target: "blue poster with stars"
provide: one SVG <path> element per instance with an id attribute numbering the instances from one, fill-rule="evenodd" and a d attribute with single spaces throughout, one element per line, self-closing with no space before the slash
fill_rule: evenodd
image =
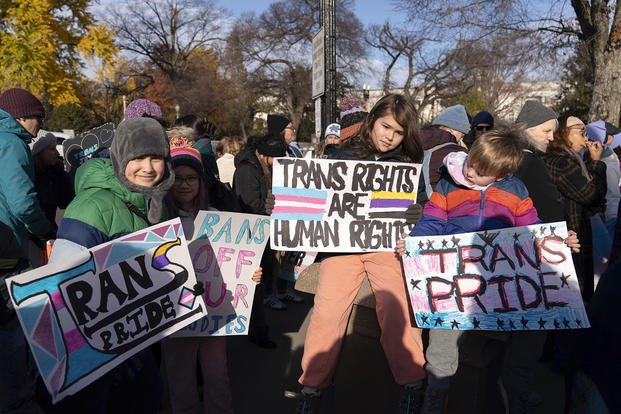
<path id="1" fill-rule="evenodd" d="M 558 222 L 480 232 L 440 236 L 407 238 L 403 264 L 412 307 L 418 326 L 422 328 L 472 330 L 535 330 L 578 329 L 590 327 L 582 299 L 569 247 L 563 242 L 567 235 L 566 222 Z"/>

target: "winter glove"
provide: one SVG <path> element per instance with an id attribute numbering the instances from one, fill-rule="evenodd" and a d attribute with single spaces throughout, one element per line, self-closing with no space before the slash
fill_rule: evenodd
<path id="1" fill-rule="evenodd" d="M 265 210 L 268 215 L 271 215 L 275 205 L 275 197 L 272 192 L 268 192 L 265 203 Z"/>
<path id="2" fill-rule="evenodd" d="M 415 225 L 421 218 L 422 217 L 423 209 L 421 205 L 417 204 L 412 204 L 406 209 L 405 214 L 405 219 L 407 224 Z"/>

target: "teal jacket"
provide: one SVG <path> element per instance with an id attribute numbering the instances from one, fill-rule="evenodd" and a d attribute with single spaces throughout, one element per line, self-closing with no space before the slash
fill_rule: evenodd
<path id="1" fill-rule="evenodd" d="M 32 140 L 27 131 L 7 112 L 0 110 L 0 252 L 0 263 L 3 259 L 20 258 L 27 258 L 26 250 L 29 233 L 41 236 L 46 235 L 53 231 L 54 226 L 47 219 L 39 204 L 34 185 L 34 168 L 28 144 Z"/>
<path id="2" fill-rule="evenodd" d="M 67 208 L 58 230 L 57 239 L 65 239 L 84 247 L 90 248 L 116 238 L 145 228 L 149 226 L 146 220 L 138 214 L 129 209 L 127 203 L 134 205 L 142 214 L 146 216 L 148 209 L 147 197 L 141 193 L 132 192 L 117 179 L 110 159 L 97 158 L 89 160 L 77 169 L 74 185 L 76 196 Z"/>

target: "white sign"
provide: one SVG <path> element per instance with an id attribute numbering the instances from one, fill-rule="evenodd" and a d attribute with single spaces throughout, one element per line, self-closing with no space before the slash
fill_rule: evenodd
<path id="1" fill-rule="evenodd" d="M 260 267 L 261 258 L 269 236 L 269 220 L 267 216 L 211 211 L 200 211 L 194 223 L 194 233 L 189 242 L 189 249 L 197 279 L 205 288 L 204 299 L 206 306 L 207 316 L 189 325 L 173 336 L 218 336 L 247 335 L 256 283 L 251 279 L 255 270 Z"/>
<path id="2" fill-rule="evenodd" d="M 318 33 L 314 37 L 312 42 L 313 50 L 313 54 L 312 59 L 313 63 L 312 68 L 312 98 L 314 99 L 322 95 L 325 90 L 325 68 L 324 45 L 324 31 L 323 26 Z"/>
<path id="3" fill-rule="evenodd" d="M 405 210 L 416 201 L 421 164 L 406 163 L 289 158 L 274 158 L 272 191 L 275 197 L 275 205 L 271 215 L 271 247 L 276 250 L 342 252 L 393 251 L 403 232 L 409 233 L 411 226 L 405 222 Z"/>

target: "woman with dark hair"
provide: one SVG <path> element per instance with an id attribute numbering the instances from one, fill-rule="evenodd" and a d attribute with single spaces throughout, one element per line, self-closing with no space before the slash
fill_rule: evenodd
<path id="1" fill-rule="evenodd" d="M 603 148 L 600 142 L 587 140 L 585 124 L 578 118 L 571 116 L 564 116 L 559 119 L 559 126 L 554 135 L 543 158 L 552 179 L 558 188 L 564 205 L 565 217 L 569 229 L 575 230 L 582 245 L 581 253 L 573 253 L 573 259 L 583 298 L 586 302 L 591 298 L 594 288 L 594 281 L 592 247 L 592 232 L 590 218 L 594 213 L 601 212 L 604 204 L 606 192 L 606 166 L 600 159 L 602 155 Z M 587 151 L 585 159 L 581 158 L 580 151 Z"/>
<path id="2" fill-rule="evenodd" d="M 316 412 L 322 389 L 328 385 L 336 367 L 349 316 L 357 293 L 366 274 L 371 285 L 376 301 L 377 318 L 381 327 L 381 342 L 395 380 L 401 387 L 400 405 L 402 412 L 413 413 L 419 412 L 422 401 L 423 380 L 425 376 L 421 330 L 412 326 L 401 261 L 393 252 L 367 252 L 369 253 L 335 255 L 324 258 L 321 262 L 314 309 L 306 337 L 302 362 L 303 373 L 299 380 L 303 387 L 300 393 L 287 393 L 290 397 L 300 399 L 298 412 Z M 335 159 L 386 162 L 422 162 L 423 151 L 418 132 L 418 115 L 410 100 L 402 95 L 390 94 L 378 101 L 354 136 L 330 153 L 329 157 Z"/>

